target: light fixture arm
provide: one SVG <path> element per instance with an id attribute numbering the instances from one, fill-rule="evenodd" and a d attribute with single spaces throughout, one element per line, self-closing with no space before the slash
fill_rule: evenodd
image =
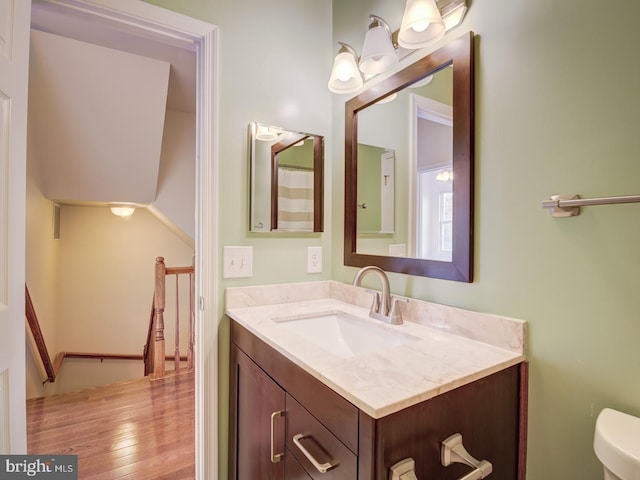
<path id="1" fill-rule="evenodd" d="M 338 53 L 344 53 L 346 52 L 352 54 L 356 60 L 357 61 L 359 61 L 360 57 L 352 46 L 346 43 L 338 41 L 338 42 L 341 47 Z"/>
<path id="2" fill-rule="evenodd" d="M 397 36 L 396 32 L 392 32 L 388 24 L 385 20 L 378 16 L 370 13 L 369 18 L 370 22 L 369 29 L 381 26 L 385 28 L 389 35 L 391 39 L 393 47 L 397 50 L 399 48 L 399 44 L 397 42 Z"/>

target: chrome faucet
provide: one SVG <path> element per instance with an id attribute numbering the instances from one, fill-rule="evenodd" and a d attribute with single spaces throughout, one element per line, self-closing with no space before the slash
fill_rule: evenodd
<path id="1" fill-rule="evenodd" d="M 407 298 L 391 296 L 390 291 L 390 287 L 388 278 L 385 272 L 380 268 L 376 266 L 366 266 L 359 270 L 354 278 L 353 283 L 354 286 L 360 287 L 362 283 L 362 279 L 370 272 L 374 273 L 380 280 L 382 287 L 382 292 L 367 289 L 368 292 L 373 294 L 373 299 L 369 314 L 371 317 L 393 324 L 402 324 L 402 318 L 399 310 L 397 306 L 398 301 L 408 302 Z"/>

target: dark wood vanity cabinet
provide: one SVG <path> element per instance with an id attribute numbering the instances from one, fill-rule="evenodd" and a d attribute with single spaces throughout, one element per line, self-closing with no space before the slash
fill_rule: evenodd
<path id="1" fill-rule="evenodd" d="M 452 434 L 462 433 L 464 447 L 477 459 L 490 461 L 493 465 L 492 480 L 525 480 L 526 398 L 527 367 L 524 362 L 379 419 L 372 418 L 237 323 L 232 321 L 230 396 L 230 480 L 388 480 L 390 467 L 400 460 L 410 457 L 414 458 L 417 480 L 455 480 L 469 473 L 471 468 L 460 463 L 444 467 L 441 463 L 441 442 Z M 311 454 L 324 472 L 315 467 L 294 441 L 295 436 L 298 443 Z"/>

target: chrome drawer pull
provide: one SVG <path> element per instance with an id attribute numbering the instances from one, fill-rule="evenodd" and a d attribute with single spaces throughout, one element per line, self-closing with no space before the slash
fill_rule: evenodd
<path id="1" fill-rule="evenodd" d="M 272 463 L 277 463 L 281 460 L 285 453 L 274 454 L 274 419 L 280 417 L 285 413 L 282 411 L 276 411 L 271 414 L 270 429 L 270 459 Z"/>
<path id="2" fill-rule="evenodd" d="M 462 463 L 475 469 L 458 480 L 477 480 L 484 479 L 492 473 L 493 466 L 489 461 L 485 460 L 480 461 L 470 455 L 463 445 L 462 435 L 457 433 L 443 440 L 441 450 L 441 464 L 446 467 L 454 463 Z"/>
<path id="3" fill-rule="evenodd" d="M 316 460 L 313 456 L 299 441 L 307 437 L 301 434 L 298 434 L 293 437 L 293 442 L 298 448 L 312 464 L 320 473 L 325 473 L 329 470 L 335 466 L 332 462 L 320 463 Z"/>

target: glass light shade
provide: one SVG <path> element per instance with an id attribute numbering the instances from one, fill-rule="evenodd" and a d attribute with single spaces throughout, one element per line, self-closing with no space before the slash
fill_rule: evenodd
<path id="1" fill-rule="evenodd" d="M 377 104 L 382 104 L 391 102 L 397 98 L 397 92 L 394 93 L 386 97 L 379 101 L 375 103 Z"/>
<path id="2" fill-rule="evenodd" d="M 262 141 L 275 141 L 278 137 L 277 132 L 263 125 L 259 125 L 257 129 L 256 135 L 256 139 Z"/>
<path id="3" fill-rule="evenodd" d="M 135 211 L 135 207 L 131 206 L 113 206 L 112 208 L 111 206 L 111 211 L 114 215 L 122 217 L 127 217 L 131 216 L 134 212 Z"/>
<path id="4" fill-rule="evenodd" d="M 413 84 L 409 85 L 409 88 L 419 88 L 431 83 L 434 77 L 434 75 L 432 74 L 417 82 Z"/>
<path id="5" fill-rule="evenodd" d="M 439 10 L 434 0 L 407 0 L 401 26 L 398 35 L 398 42 L 400 46 L 410 49 L 418 49 L 429 45 L 441 39 L 445 33 L 445 25 Z"/>
<path id="6" fill-rule="evenodd" d="M 335 58 L 328 85 L 329 90 L 335 93 L 351 93 L 361 88 L 363 84 L 363 80 L 358 68 L 354 55 L 350 52 L 343 48 Z"/>
<path id="7" fill-rule="evenodd" d="M 386 71 L 398 63 L 398 58 L 390 37 L 389 31 L 382 25 L 371 27 L 367 32 L 364 43 L 359 67 L 362 72 L 368 74 L 378 74 Z"/>

